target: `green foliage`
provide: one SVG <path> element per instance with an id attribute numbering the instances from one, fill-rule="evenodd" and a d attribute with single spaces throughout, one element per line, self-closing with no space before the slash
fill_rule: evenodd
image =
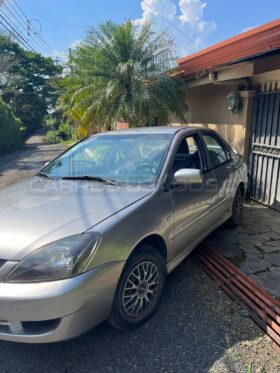
<path id="1" fill-rule="evenodd" d="M 8 152 L 15 150 L 21 147 L 21 121 L 15 117 L 8 105 L 3 102 L 0 97 L 0 153 L 1 155 Z"/>
<path id="2" fill-rule="evenodd" d="M 26 128 L 26 133 L 30 134 L 42 125 L 44 117 L 46 113 L 47 109 L 47 105 L 44 99 L 43 99 L 31 89 L 25 88 L 23 94 L 15 95 L 12 102 L 12 107 L 15 113 L 22 121 Z"/>
<path id="3" fill-rule="evenodd" d="M 166 33 L 155 34 L 150 23 L 140 28 L 136 27 L 133 22 L 129 21 L 123 24 L 118 25 L 112 22 L 107 22 L 89 31 L 86 40 L 73 51 L 69 57 L 69 67 L 71 74 L 60 82 L 63 94 L 60 100 L 61 105 L 70 119 L 84 128 L 95 128 L 101 125 L 110 128 L 116 120 L 123 119 L 129 122 L 130 126 L 157 125 L 168 123 L 170 115 L 176 116 L 178 119 L 185 120 L 186 104 L 186 95 L 185 84 L 179 79 L 171 76 L 168 72 L 174 64 L 175 58 L 174 53 L 175 49 L 173 39 Z"/>
<path id="4" fill-rule="evenodd" d="M 56 116 L 51 115 L 46 117 L 45 118 L 44 123 L 45 121 L 46 126 L 54 129 L 58 129 L 58 128 L 61 123 L 61 118 L 57 118 Z"/>
<path id="5" fill-rule="evenodd" d="M 46 134 L 44 138 L 44 142 L 45 142 L 49 144 L 53 144 L 58 143 L 60 142 L 60 138 L 58 137 L 57 132 L 56 130 L 49 130 Z"/>
<path id="6" fill-rule="evenodd" d="M 57 130 L 49 130 L 44 138 L 44 140 L 45 142 L 50 144 L 59 143 L 63 141 L 67 141 L 72 139 L 72 129 L 69 123 L 61 123 L 58 128 Z"/>
<path id="7" fill-rule="evenodd" d="M 61 66 L 56 65 L 53 60 L 27 51 L 22 48 L 16 43 L 6 36 L 0 34 L 0 93 L 4 101 L 9 104 L 17 117 L 19 117 L 26 128 L 26 135 L 30 134 L 42 124 L 47 111 L 54 109 L 57 97 L 53 83 L 53 79 L 60 74 L 62 70 Z"/>
<path id="8" fill-rule="evenodd" d="M 69 123 L 61 123 L 57 131 L 58 136 L 63 140 L 66 141 L 71 139 L 72 137 L 72 129 Z"/>

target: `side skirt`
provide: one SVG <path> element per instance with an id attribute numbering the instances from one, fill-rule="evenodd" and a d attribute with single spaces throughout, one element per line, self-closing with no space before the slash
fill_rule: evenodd
<path id="1" fill-rule="evenodd" d="M 184 250 L 178 255 L 169 262 L 167 264 L 167 272 L 168 274 L 172 272 L 192 251 L 200 243 L 211 233 L 221 225 L 227 221 L 231 216 L 231 213 L 228 213 L 220 220 L 209 230 L 191 245 Z"/>

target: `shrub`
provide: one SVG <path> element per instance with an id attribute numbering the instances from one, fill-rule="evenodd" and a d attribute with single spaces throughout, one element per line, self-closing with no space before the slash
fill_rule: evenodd
<path id="1" fill-rule="evenodd" d="M 57 130 L 51 130 L 47 132 L 45 138 L 44 136 L 44 141 L 47 143 L 51 144 L 58 143 L 62 141 L 72 140 L 72 129 L 69 123 L 63 123 L 61 124 L 60 124 Z"/>
<path id="2" fill-rule="evenodd" d="M 72 138 L 72 129 L 69 123 L 63 123 L 59 125 L 57 132 L 58 136 L 64 141 L 69 140 Z"/>
<path id="3" fill-rule="evenodd" d="M 53 144 L 61 142 L 60 141 L 60 139 L 57 134 L 57 131 L 53 130 L 51 130 L 47 132 L 44 138 L 44 141 L 49 144 Z"/>
<path id="4" fill-rule="evenodd" d="M 21 121 L 17 118 L 15 116 L 12 112 L 9 106 L 3 102 L 0 97 L 0 154 L 4 154 L 18 149 L 22 146 L 22 133 L 24 133 L 24 127 L 22 127 Z"/>
<path id="5" fill-rule="evenodd" d="M 62 121 L 58 118 L 50 116 L 47 116 L 45 119 L 45 123 L 47 127 L 57 130 L 61 122 Z"/>

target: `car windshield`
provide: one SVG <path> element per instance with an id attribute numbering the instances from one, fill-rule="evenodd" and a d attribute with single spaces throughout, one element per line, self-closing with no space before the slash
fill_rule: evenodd
<path id="1" fill-rule="evenodd" d="M 84 178 L 88 180 L 92 178 L 98 181 L 111 181 L 122 184 L 135 184 L 139 185 L 155 183 L 160 173 L 163 161 L 169 147 L 171 141 L 172 135 L 166 134 L 102 134 L 87 139 L 77 144 L 47 166 L 42 171 L 42 175 L 51 178 L 75 178 L 80 179 Z"/>

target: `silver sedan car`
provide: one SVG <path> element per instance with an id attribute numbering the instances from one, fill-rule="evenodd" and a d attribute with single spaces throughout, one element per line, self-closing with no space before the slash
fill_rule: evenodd
<path id="1" fill-rule="evenodd" d="M 241 218 L 243 199 L 247 186 L 247 168 L 243 159 L 214 131 L 202 128 L 169 126 L 163 127 L 140 128 L 95 135 L 75 145 L 45 167 L 33 178 L 0 191 L 0 340 L 40 343 L 60 341 L 77 336 L 105 320 L 120 329 L 127 330 L 140 326 L 153 314 L 160 300 L 168 274 L 211 232 L 226 221 L 233 227 L 239 224 Z"/>

